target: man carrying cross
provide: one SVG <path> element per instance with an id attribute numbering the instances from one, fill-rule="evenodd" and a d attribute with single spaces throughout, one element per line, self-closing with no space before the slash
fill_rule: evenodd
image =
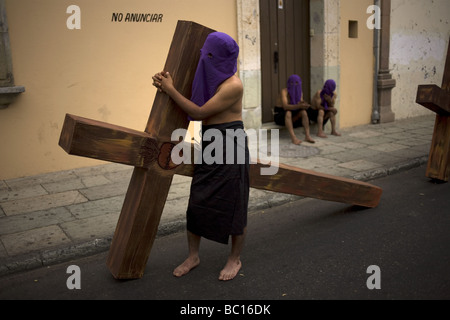
<path id="1" fill-rule="evenodd" d="M 187 214 L 187 233 L 189 253 L 188 258 L 173 271 L 174 276 L 180 277 L 186 274 L 199 265 L 199 245 L 202 237 L 227 245 L 230 234 L 232 238 L 232 249 L 224 269 L 220 272 L 219 279 L 225 281 L 232 280 L 240 270 L 242 265 L 240 258 L 246 233 L 249 190 L 249 155 L 247 143 L 243 146 L 239 146 L 237 141 L 233 139 L 235 147 L 234 154 L 236 155 L 244 149 L 245 157 L 244 165 L 237 162 L 222 161 L 218 163 L 208 164 L 204 163 L 195 165 Z M 219 130 L 223 135 L 223 157 L 226 158 L 227 130 L 243 130 L 242 113 L 242 107 L 243 87 L 240 79 L 236 76 L 239 48 L 236 42 L 228 35 L 218 32 L 209 34 L 201 51 L 200 59 L 195 76 L 190 100 L 185 97 L 174 87 L 172 76 L 167 72 L 158 73 L 153 78 L 153 85 L 171 97 L 180 108 L 188 114 L 191 119 L 202 121 L 202 127 L 203 137 L 208 130 L 212 129 Z M 209 143 L 203 140 L 202 149 L 207 148 Z"/>
<path id="2" fill-rule="evenodd" d="M 143 277 L 174 174 L 190 176 L 194 176 L 194 165 L 185 163 L 177 166 L 172 160 L 172 154 L 176 146 L 170 136 L 178 129 L 186 129 L 188 125 L 187 114 L 162 90 L 172 83 L 172 77 L 164 73 L 155 75 L 154 84 L 162 87 L 156 96 L 146 128 L 143 132 L 69 114 L 66 114 L 59 144 L 68 154 L 134 166 L 133 172 L 108 255 L 107 265 L 115 279 L 137 279 Z M 278 163 L 276 175 L 264 175 L 267 165 L 254 158 L 249 171 L 250 186 L 257 189 L 344 203 L 371 208 L 378 206 L 382 193 L 382 189 L 367 183 L 329 175 Z M 212 83 L 211 88 L 204 85 L 201 91 L 205 93 L 202 102 L 194 101 L 190 108 L 189 100 L 179 97 L 185 103 L 178 103 L 189 109 L 192 117 L 205 118 L 205 122 L 215 127 L 216 123 L 230 121 L 238 127 L 240 120 L 241 104 L 242 88 L 238 79 L 234 77 L 237 53 L 234 54 L 232 72 L 221 72 L 222 68 L 216 68 L 218 72 L 205 72 L 204 76 L 212 76 L 205 84 Z M 184 96 L 191 95 L 201 47 L 205 44 L 206 37 L 215 31 L 191 21 L 179 21 L 177 25 L 164 69 L 174 74 L 173 85 Z M 245 200 L 249 193 L 237 189 L 246 184 L 246 174 L 237 174 L 238 170 L 234 169 L 229 171 L 233 177 L 241 177 L 233 190 L 245 196 L 241 200 L 236 202 L 232 226 L 236 226 L 234 217 L 246 217 L 239 213 L 239 208 L 246 210 Z M 238 147 L 238 164 L 249 162 L 241 155 L 246 153 L 245 132 L 241 129 L 236 129 L 233 134 L 239 133 L 238 142 L 232 150 Z M 203 203 L 213 191 L 206 188 L 221 185 L 208 183 L 202 191 L 202 183 L 197 185 L 196 195 L 205 197 L 200 201 L 193 199 L 194 204 Z M 238 263 L 228 264 L 221 275 L 231 274 L 230 278 L 238 272 L 241 264 L 239 259 L 229 259 Z M 213 50 L 206 52 L 202 60 L 220 57 L 221 50 Z M 234 229 L 227 230 L 224 237 L 245 235 L 245 227 L 242 227 L 242 235 Z M 243 241 L 238 241 L 231 250 L 240 253 Z M 210 129 L 216 131 L 213 135 L 215 139 L 222 140 L 219 129 Z M 223 153 L 214 139 L 214 152 Z M 217 111 L 214 119 L 210 113 L 213 109 Z M 223 199 L 231 200 L 227 193 Z M 200 88 L 198 80 L 194 88 Z M 212 82 L 213 78 L 218 78 L 218 82 Z M 218 168 L 229 168 L 229 164 Z M 237 240 L 244 238 L 233 237 Z M 228 273 L 231 268 L 234 272 Z"/>

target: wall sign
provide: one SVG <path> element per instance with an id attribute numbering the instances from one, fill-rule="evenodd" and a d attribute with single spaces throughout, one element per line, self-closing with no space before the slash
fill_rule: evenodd
<path id="1" fill-rule="evenodd" d="M 112 13 L 112 17 L 111 22 L 126 22 L 147 23 L 162 23 L 163 21 L 163 14 L 155 13 L 149 14 L 151 13 Z"/>

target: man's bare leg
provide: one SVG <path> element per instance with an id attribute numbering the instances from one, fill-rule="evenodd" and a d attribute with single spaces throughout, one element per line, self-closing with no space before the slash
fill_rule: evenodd
<path id="1" fill-rule="evenodd" d="M 187 259 L 173 271 L 173 275 L 177 277 L 181 277 L 185 275 L 200 264 L 199 253 L 199 249 L 201 237 L 194 234 L 187 230 L 188 245 L 189 249 L 189 255 Z"/>
<path id="2" fill-rule="evenodd" d="M 295 136 L 293 125 L 292 112 L 290 111 L 286 111 L 285 120 L 285 125 L 288 130 L 289 133 L 292 141 L 295 145 L 299 145 L 303 142 Z"/>
<path id="3" fill-rule="evenodd" d="M 323 131 L 323 126 L 325 113 L 323 109 L 320 109 L 318 113 L 317 122 L 318 128 L 318 132 L 317 136 L 323 138 L 328 138 L 326 134 Z"/>
<path id="4" fill-rule="evenodd" d="M 227 262 L 224 268 L 220 273 L 219 280 L 224 281 L 228 281 L 234 279 L 238 273 L 242 266 L 241 260 L 240 259 L 240 255 L 242 251 L 247 230 L 245 227 L 243 235 L 236 236 L 232 236 L 232 248 Z"/>
<path id="5" fill-rule="evenodd" d="M 337 111 L 336 113 L 332 112 L 330 112 L 330 120 L 332 127 L 332 129 L 331 134 L 335 136 L 341 136 L 341 134 L 336 131 L 336 115 Z"/>
<path id="6" fill-rule="evenodd" d="M 313 144 L 316 142 L 311 138 L 310 134 L 309 119 L 306 111 L 304 110 L 302 110 L 299 114 L 301 115 L 302 119 L 302 124 L 305 130 L 305 141 L 306 141 Z"/>

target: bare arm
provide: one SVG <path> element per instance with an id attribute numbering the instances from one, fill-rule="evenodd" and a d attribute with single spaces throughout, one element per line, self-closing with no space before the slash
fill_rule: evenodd
<path id="1" fill-rule="evenodd" d="M 329 106 L 329 108 L 334 108 L 336 99 L 337 98 L 337 94 L 335 93 L 334 92 L 333 97 L 329 97 L 331 96 L 325 94 L 324 97 L 324 98 L 327 102 Z"/>
<path id="2" fill-rule="evenodd" d="M 200 107 L 185 97 L 177 91 L 173 84 L 173 80 L 171 76 L 168 72 L 164 72 L 157 74 L 152 78 L 154 82 L 153 85 L 170 96 L 180 108 L 184 110 L 190 117 L 196 120 L 204 120 L 224 111 L 225 110 L 236 103 L 242 95 L 243 91 L 242 85 L 236 83 L 232 83 L 229 85 L 220 87 L 215 95 L 201 107 Z"/>
<path id="3" fill-rule="evenodd" d="M 298 104 L 294 105 L 290 104 L 288 100 L 288 91 L 285 89 L 283 89 L 281 93 L 282 107 L 287 111 L 292 111 L 300 109 L 305 110 L 309 108 L 310 106 L 309 104 L 303 101 L 303 94 L 301 100 Z"/>

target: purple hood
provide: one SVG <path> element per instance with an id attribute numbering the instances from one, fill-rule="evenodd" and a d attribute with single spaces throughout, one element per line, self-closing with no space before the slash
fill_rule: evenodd
<path id="1" fill-rule="evenodd" d="M 208 36 L 202 49 L 201 50 L 200 57 L 193 84 L 191 101 L 201 107 L 210 99 L 214 96 L 219 86 L 226 80 L 235 74 L 237 70 L 237 60 L 239 53 L 239 46 L 231 37 L 224 33 L 218 32 L 214 32 Z"/>
<path id="2" fill-rule="evenodd" d="M 322 90 L 320 94 L 320 96 L 322 100 L 322 105 L 324 106 L 325 110 L 329 110 L 329 106 L 327 102 L 324 97 L 325 94 L 331 96 L 329 97 L 333 97 L 334 93 L 334 92 L 336 89 L 336 82 L 333 80 L 331 79 L 326 81 Z"/>
<path id="3" fill-rule="evenodd" d="M 301 100 L 302 96 L 302 81 L 299 75 L 294 74 L 289 77 L 287 84 L 287 88 L 290 98 L 290 105 L 294 105 L 298 104 Z"/>

